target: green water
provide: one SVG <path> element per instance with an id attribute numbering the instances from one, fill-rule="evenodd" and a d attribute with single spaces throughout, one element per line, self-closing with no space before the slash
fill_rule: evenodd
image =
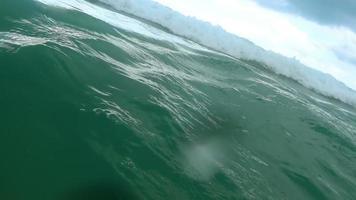
<path id="1" fill-rule="evenodd" d="M 107 200 L 124 199 L 180 200 L 189 199 L 350 199 L 356 199 L 356 112 L 354 108 L 305 88 L 293 81 L 270 72 L 256 62 L 239 60 L 207 49 L 191 42 L 163 32 L 144 22 L 133 21 L 120 27 L 109 23 L 113 13 L 107 10 L 107 21 L 74 9 L 67 9 L 24 0 L 0 0 L 0 11 L 0 199 L 8 200 L 95 199 Z M 70 0 L 81 8 L 85 5 L 99 10 L 90 3 Z M 136 32 L 129 28 L 139 24 L 146 32 Z"/>

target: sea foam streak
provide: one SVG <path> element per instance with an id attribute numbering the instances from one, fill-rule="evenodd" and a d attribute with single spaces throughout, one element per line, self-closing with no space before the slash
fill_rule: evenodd
<path id="1" fill-rule="evenodd" d="M 207 22 L 200 21 L 195 18 L 183 15 L 171 9 L 151 0 L 98 0 L 103 3 L 108 4 L 119 10 L 157 23 L 167 28 L 174 33 L 188 38 L 194 41 L 206 46 L 230 55 L 239 58 L 254 60 L 263 63 L 275 72 L 293 79 L 307 87 L 316 91 L 324 95 L 338 99 L 348 104 L 356 106 L 356 92 L 351 89 L 330 75 L 316 70 L 309 67 L 292 58 L 288 58 L 279 54 L 265 50 L 255 45 L 251 42 L 247 40 L 225 31 L 220 27 L 214 26 Z"/>

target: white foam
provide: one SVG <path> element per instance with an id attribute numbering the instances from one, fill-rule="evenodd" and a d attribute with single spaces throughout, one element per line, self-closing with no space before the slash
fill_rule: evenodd
<path id="1" fill-rule="evenodd" d="M 220 27 L 212 25 L 208 22 L 204 22 L 192 17 L 183 15 L 169 8 L 151 0 L 98 0 L 102 2 L 110 5 L 117 9 L 154 22 L 160 24 L 176 34 L 186 37 L 196 42 L 235 57 L 253 60 L 266 64 L 271 69 L 277 73 L 286 76 L 295 80 L 307 87 L 316 91 L 324 95 L 338 99 L 346 103 L 356 106 L 356 92 L 352 90 L 342 83 L 330 75 L 311 68 L 294 59 L 283 56 L 273 52 L 264 50 L 247 40 L 225 31 Z"/>

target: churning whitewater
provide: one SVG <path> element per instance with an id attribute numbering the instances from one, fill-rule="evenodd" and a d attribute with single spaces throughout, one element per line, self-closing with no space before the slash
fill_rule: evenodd
<path id="1" fill-rule="evenodd" d="M 356 195 L 356 173 L 354 165 L 356 158 L 356 93 L 331 76 L 314 70 L 296 61 L 262 49 L 247 41 L 206 23 L 182 15 L 149 0 L 105 0 L 95 1 L 73 0 L 1 0 L 0 5 L 0 122 L 0 156 L 3 160 L 0 166 L 0 198 L 15 200 L 37 200 L 128 199 L 132 200 L 201 199 L 207 200 L 244 199 L 353 199 Z"/>

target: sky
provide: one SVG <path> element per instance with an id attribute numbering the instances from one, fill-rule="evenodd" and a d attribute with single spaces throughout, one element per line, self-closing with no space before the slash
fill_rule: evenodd
<path id="1" fill-rule="evenodd" d="M 264 48 L 289 57 L 297 59 L 308 66 L 329 74 L 356 90 L 356 0 L 154 0 L 173 9 L 185 15 L 192 16 L 204 21 L 220 26 L 228 32 L 236 34 L 253 42 L 257 45 Z"/>

